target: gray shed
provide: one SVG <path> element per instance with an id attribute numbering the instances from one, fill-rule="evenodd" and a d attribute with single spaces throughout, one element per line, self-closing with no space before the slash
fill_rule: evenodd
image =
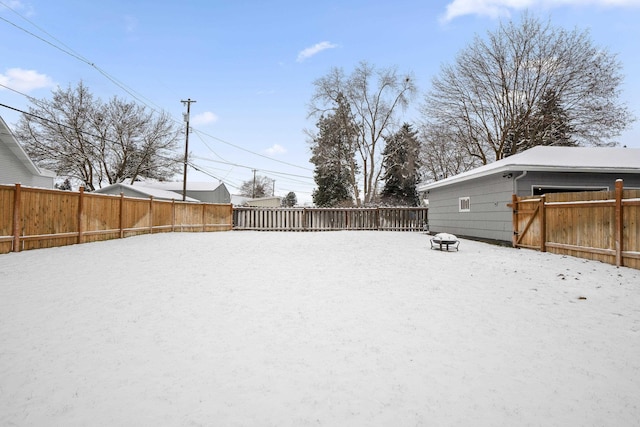
<path id="1" fill-rule="evenodd" d="M 623 179 L 625 188 L 640 188 L 640 149 L 622 148 L 538 146 L 521 153 L 443 180 L 417 186 L 418 190 L 428 202 L 428 223 L 431 232 L 446 232 L 466 237 L 497 241 L 512 242 L 512 210 L 507 206 L 515 193 L 518 197 L 558 192 L 613 190 L 617 179 Z"/>
<path id="2" fill-rule="evenodd" d="M 121 183 L 115 183 L 95 190 L 95 193 L 103 194 L 118 195 L 122 194 L 127 197 L 140 198 L 147 198 L 152 197 L 157 200 L 162 200 L 169 201 L 173 200 L 178 201 L 182 201 L 181 195 L 171 191 L 157 189 L 140 185 L 133 185 Z M 199 201 L 188 196 L 185 201 L 190 202 L 199 202 Z"/>
<path id="3" fill-rule="evenodd" d="M 186 196 L 205 203 L 215 203 L 226 204 L 231 203 L 231 196 L 225 184 L 221 182 L 187 182 Z M 138 182 L 134 183 L 134 187 L 142 186 L 155 189 L 174 192 L 179 195 L 177 199 L 181 200 L 183 189 L 183 182 Z"/>

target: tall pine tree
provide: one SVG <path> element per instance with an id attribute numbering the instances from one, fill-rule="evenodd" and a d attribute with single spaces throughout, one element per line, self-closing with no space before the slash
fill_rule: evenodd
<path id="1" fill-rule="evenodd" d="M 568 117 L 555 90 L 547 89 L 533 111 L 527 113 L 522 106 L 518 112 L 510 129 L 507 133 L 505 147 L 505 156 L 519 153 L 538 145 L 551 146 L 578 146 L 572 135 L 573 131 L 569 123 Z"/>
<path id="2" fill-rule="evenodd" d="M 386 139 L 386 144 L 383 154 L 383 164 L 385 185 L 381 195 L 381 202 L 388 205 L 409 206 L 418 206 L 419 198 L 416 186 L 420 178 L 419 170 L 420 166 L 420 143 L 417 136 L 418 132 L 412 129 L 410 124 L 404 123 L 400 130 Z"/>
<path id="3" fill-rule="evenodd" d="M 335 113 L 321 117 L 317 123 L 318 133 L 312 142 L 312 156 L 310 160 L 315 166 L 314 177 L 317 187 L 312 194 L 313 202 L 320 207 L 328 207 L 353 205 L 353 189 L 355 184 L 355 173 L 357 173 L 357 166 L 355 162 L 355 134 L 347 105 L 339 102 Z"/>

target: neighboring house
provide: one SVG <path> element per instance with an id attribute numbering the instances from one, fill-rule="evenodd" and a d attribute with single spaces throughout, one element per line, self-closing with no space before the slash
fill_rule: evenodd
<path id="1" fill-rule="evenodd" d="M 249 199 L 245 201 L 244 206 L 253 207 L 280 207 L 282 198 L 280 197 L 265 197 L 261 198 Z"/>
<path id="2" fill-rule="evenodd" d="M 447 232 L 461 236 L 481 239 L 511 242 L 513 234 L 512 211 L 508 206 L 514 193 L 520 197 L 556 192 L 614 190 L 616 179 L 623 179 L 625 188 L 640 188 L 640 149 L 624 148 L 538 146 L 518 154 L 446 179 L 418 186 L 418 190 L 424 199 L 428 199 L 428 219 L 430 232 Z"/>
<path id="3" fill-rule="evenodd" d="M 187 182 L 186 196 L 197 200 L 201 202 L 226 204 L 231 203 L 231 196 L 225 184 L 212 182 Z M 160 190 L 170 191 L 178 194 L 177 200 L 182 200 L 183 188 L 183 182 L 136 182 L 132 185 L 136 187 L 141 186 L 141 187 L 154 188 Z"/>
<path id="4" fill-rule="evenodd" d="M 244 206 L 247 201 L 251 199 L 252 198 L 244 196 L 238 195 L 231 195 L 231 203 L 235 206 Z"/>
<path id="5" fill-rule="evenodd" d="M 18 142 L 4 121 L 0 116 L 0 184 L 5 185 L 12 185 L 19 183 L 24 186 L 48 188 L 50 189 L 54 188 L 55 173 L 40 169 L 35 165 Z"/>
<path id="6" fill-rule="evenodd" d="M 127 197 L 140 198 L 148 198 L 152 197 L 157 200 L 171 200 L 182 201 L 182 196 L 174 192 L 165 190 L 138 185 L 132 185 L 121 183 L 116 183 L 96 190 L 93 192 L 101 194 L 119 195 L 122 194 Z M 185 201 L 192 202 L 199 202 L 199 200 L 189 197 L 187 197 Z"/>

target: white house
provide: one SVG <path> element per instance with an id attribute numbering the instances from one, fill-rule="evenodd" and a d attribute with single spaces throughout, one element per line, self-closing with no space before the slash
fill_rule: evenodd
<path id="1" fill-rule="evenodd" d="M 54 188 L 55 173 L 40 169 L 33 162 L 16 139 L 4 120 L 0 116 L 0 185 L 13 185 L 18 183 L 25 186 L 47 188 Z"/>

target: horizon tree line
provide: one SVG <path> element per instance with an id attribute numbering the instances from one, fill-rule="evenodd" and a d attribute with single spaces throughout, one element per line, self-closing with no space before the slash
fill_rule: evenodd
<path id="1" fill-rule="evenodd" d="M 583 146 L 609 146 L 636 119 L 619 99 L 623 79 L 621 62 L 606 49 L 593 44 L 587 31 L 562 29 L 524 12 L 518 21 L 501 21 L 496 29 L 483 37 L 476 35 L 470 44 L 457 54 L 452 64 L 444 64 L 418 106 L 418 120 L 412 124 L 402 117 L 419 93 L 414 78 L 410 73 L 399 73 L 396 67 L 378 68 L 362 60 L 349 75 L 337 67 L 313 82 L 315 90 L 309 104 L 309 118 L 316 118 L 316 130 L 307 130 L 316 186 L 312 197 L 317 206 L 358 206 L 378 204 L 417 205 L 415 187 L 421 180 L 439 180 L 518 153 L 538 145 Z M 16 137 L 36 164 L 56 172 L 60 177 L 80 181 L 90 191 L 103 183 L 133 182 L 142 178 L 167 180 L 178 173 L 185 159 L 177 150 L 180 132 L 167 113 L 149 111 L 146 107 L 115 97 L 105 102 L 94 97 L 81 81 L 77 86 L 54 90 L 51 100 L 33 100 L 28 113 L 21 116 L 16 129 Z"/>

